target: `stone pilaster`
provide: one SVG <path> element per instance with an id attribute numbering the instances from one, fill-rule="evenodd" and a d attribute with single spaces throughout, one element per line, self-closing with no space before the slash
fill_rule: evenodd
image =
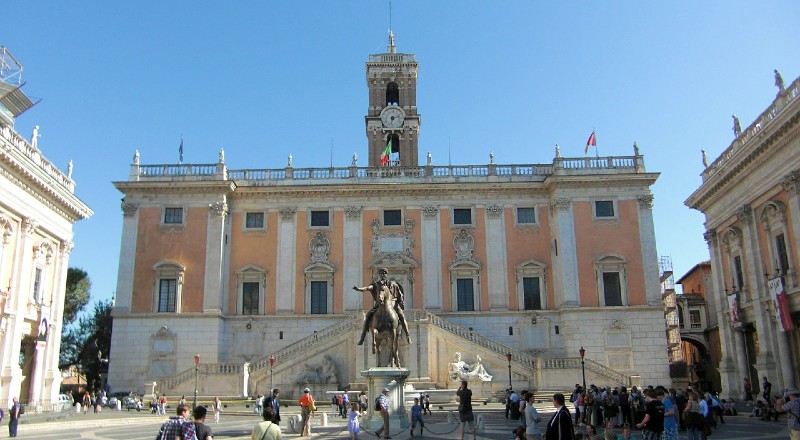
<path id="1" fill-rule="evenodd" d="M 556 292 L 560 286 L 563 293 L 562 301 L 559 305 L 557 297 L 555 307 L 576 307 L 580 305 L 576 242 L 575 237 L 573 212 L 571 200 L 566 198 L 556 198 L 551 202 L 550 210 L 555 228 L 554 235 L 558 242 L 557 255 L 554 259 L 554 275 Z"/>
<path id="2" fill-rule="evenodd" d="M 138 235 L 138 204 L 127 202 L 123 202 L 121 206 L 123 214 L 123 220 L 118 271 L 117 287 L 115 297 L 114 313 L 129 313 L 131 308 L 134 272 L 135 270 L 135 259 Z"/>
<path id="3" fill-rule="evenodd" d="M 781 180 L 781 184 L 788 195 L 788 203 L 789 219 L 788 223 L 792 229 L 793 235 L 795 239 L 793 242 L 787 239 L 787 246 L 794 246 L 794 255 L 800 256 L 800 171 L 794 171 L 784 176 Z M 800 281 L 800 277 L 796 274 L 793 280 L 796 286 Z M 798 262 L 795 262 L 795 267 L 798 267 Z"/>
<path id="4" fill-rule="evenodd" d="M 204 279 L 203 313 L 224 313 L 225 309 L 223 290 L 223 268 L 225 240 L 225 233 L 228 211 L 227 198 L 223 194 L 218 201 L 209 206 L 208 220 L 206 242 L 206 255 Z"/>
<path id="5" fill-rule="evenodd" d="M 649 305 L 659 305 L 663 303 L 659 279 L 659 270 L 653 218 L 652 212 L 653 200 L 653 194 L 645 194 L 637 196 L 639 227 L 639 237 L 644 273 L 646 300 Z"/>
<path id="6" fill-rule="evenodd" d="M 288 207 L 280 209 L 280 219 L 278 225 L 278 231 L 276 283 L 276 313 L 281 314 L 290 314 L 295 313 L 294 307 L 295 303 L 295 272 L 296 250 L 295 240 L 296 232 L 296 209 L 292 207 Z M 297 313 L 304 313 L 300 309 Z"/>
<path id="7" fill-rule="evenodd" d="M 507 310 L 509 293 L 507 278 L 507 270 L 505 233 L 504 208 L 500 205 L 490 205 L 485 208 L 486 214 L 485 227 L 487 262 L 486 267 L 488 280 L 489 310 Z"/>
<path id="8" fill-rule="evenodd" d="M 345 210 L 345 217 L 343 230 L 344 240 L 344 253 L 346 260 L 364 262 L 363 253 L 362 220 L 361 207 L 347 207 Z M 344 284 L 343 288 L 344 304 L 345 313 L 348 313 L 362 308 L 364 294 L 351 289 L 353 285 L 362 285 L 363 279 L 363 264 L 343 264 L 343 270 Z"/>
<path id="9" fill-rule="evenodd" d="M 423 283 L 422 291 L 423 297 L 423 307 L 434 312 L 438 312 L 442 310 L 442 256 L 441 254 L 442 242 L 439 211 L 438 207 L 431 205 L 422 207 L 421 235 L 421 239 Z"/>

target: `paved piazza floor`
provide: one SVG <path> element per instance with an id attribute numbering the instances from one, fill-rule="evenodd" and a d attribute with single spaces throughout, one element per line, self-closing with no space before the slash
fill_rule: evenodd
<path id="1" fill-rule="evenodd" d="M 32 439 L 53 440 L 66 438 L 75 439 L 152 440 L 166 417 L 151 415 L 145 412 L 112 411 L 106 410 L 101 414 L 63 414 L 57 418 L 32 415 L 23 416 L 24 423 L 19 426 L 19 437 Z M 785 418 L 778 422 L 763 422 L 745 415 L 726 417 L 726 423 L 714 432 L 712 439 L 788 439 Z M 259 419 L 241 407 L 241 411 L 230 411 L 222 415 L 220 424 L 209 423 L 213 430 L 215 439 L 249 439 L 253 426 Z M 502 405 L 495 403 L 476 407 L 476 414 L 483 414 L 485 419 L 485 430 L 478 433 L 478 439 L 489 439 L 506 440 L 516 423 L 505 420 Z M 416 435 L 415 439 L 460 439 L 460 429 L 456 424 L 447 424 L 448 412 L 457 408 L 454 404 L 425 417 L 427 430 L 422 437 Z M 312 424 L 312 437 L 321 439 L 349 439 L 344 419 L 329 416 L 327 428 L 319 426 L 320 417 L 316 416 Z M 295 406 L 282 410 L 283 439 L 300 437 L 288 431 L 287 416 L 297 413 Z M 392 439 L 411 439 L 409 429 L 402 431 L 398 428 L 391 428 Z M 545 404 L 536 404 L 544 420 L 549 420 L 553 409 Z M 376 439 L 371 433 L 363 432 L 358 437 L 363 440 Z M 2 427 L 0 437 L 8 437 L 7 427 Z M 682 433 L 681 438 L 685 440 L 686 434 Z"/>

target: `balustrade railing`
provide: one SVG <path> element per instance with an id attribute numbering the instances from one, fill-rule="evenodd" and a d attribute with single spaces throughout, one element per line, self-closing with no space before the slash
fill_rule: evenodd
<path id="1" fill-rule="evenodd" d="M 74 193 L 75 182 L 65 174 L 42 155 L 40 151 L 32 146 L 22 137 L 8 126 L 4 126 L 0 132 L 12 148 L 21 155 L 29 160 L 32 164 L 40 169 L 49 180 L 47 183 L 56 184 Z"/>
<path id="2" fill-rule="evenodd" d="M 745 129 L 740 134 L 720 156 L 703 171 L 702 176 L 704 181 L 718 172 L 740 151 L 750 142 L 764 130 L 769 127 L 771 123 L 783 110 L 794 102 L 800 95 L 800 78 L 797 78 L 790 86 L 780 93 L 769 107 L 763 112 Z"/>

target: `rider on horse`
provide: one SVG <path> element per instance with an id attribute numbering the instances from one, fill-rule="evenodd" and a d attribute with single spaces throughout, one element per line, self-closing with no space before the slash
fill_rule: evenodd
<path id="1" fill-rule="evenodd" d="M 404 314 L 404 293 L 401 285 L 394 281 L 387 280 L 388 271 L 384 268 L 378 269 L 379 279 L 368 286 L 362 287 L 353 286 L 354 290 L 362 292 L 369 291 L 372 295 L 374 301 L 373 306 L 367 313 L 360 340 L 357 345 L 362 345 L 370 326 L 371 320 L 378 308 L 378 293 L 384 288 L 388 289 L 395 299 L 395 309 L 402 327 L 405 332 L 408 343 L 412 343 Z"/>

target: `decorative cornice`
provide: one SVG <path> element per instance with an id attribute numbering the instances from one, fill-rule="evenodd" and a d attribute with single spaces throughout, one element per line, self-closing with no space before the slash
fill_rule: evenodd
<path id="1" fill-rule="evenodd" d="M 551 201 L 550 206 L 551 212 L 562 211 L 568 211 L 571 206 L 571 200 L 567 198 L 556 198 Z"/>
<path id="2" fill-rule="evenodd" d="M 292 207 L 286 207 L 280 209 L 279 212 L 281 219 L 285 221 L 290 221 L 294 219 L 296 212 L 296 208 Z"/>
<path id="3" fill-rule="evenodd" d="M 794 196 L 798 194 L 798 190 L 800 186 L 800 171 L 792 171 L 783 177 L 780 182 L 784 189 L 790 196 Z"/>
<path id="4" fill-rule="evenodd" d="M 132 217 L 137 212 L 138 208 L 138 204 L 127 202 L 122 202 L 121 204 L 121 208 L 123 212 L 123 216 L 126 217 Z"/>
<path id="5" fill-rule="evenodd" d="M 422 212 L 424 217 L 430 219 L 434 219 L 437 217 L 438 213 L 439 210 L 437 206 L 429 205 L 422 207 Z"/>
<path id="6" fill-rule="evenodd" d="M 744 204 L 734 212 L 738 221 L 746 224 L 750 222 L 752 218 L 752 207 L 748 204 Z"/>
<path id="7" fill-rule="evenodd" d="M 344 210 L 347 218 L 352 219 L 359 219 L 361 215 L 362 207 L 358 206 L 348 206 L 344 208 Z"/>
<path id="8" fill-rule="evenodd" d="M 503 206 L 495 204 L 493 205 L 489 205 L 485 207 L 486 212 L 489 217 L 492 218 L 498 218 L 502 216 L 504 210 Z"/>
<path id="9" fill-rule="evenodd" d="M 641 195 L 638 195 L 637 198 L 638 206 L 642 209 L 651 209 L 653 208 L 653 204 L 654 196 L 651 194 L 645 194 Z"/>
<path id="10" fill-rule="evenodd" d="M 228 212 L 228 204 L 224 201 L 219 201 L 209 205 L 210 211 L 219 216 L 224 217 Z"/>

